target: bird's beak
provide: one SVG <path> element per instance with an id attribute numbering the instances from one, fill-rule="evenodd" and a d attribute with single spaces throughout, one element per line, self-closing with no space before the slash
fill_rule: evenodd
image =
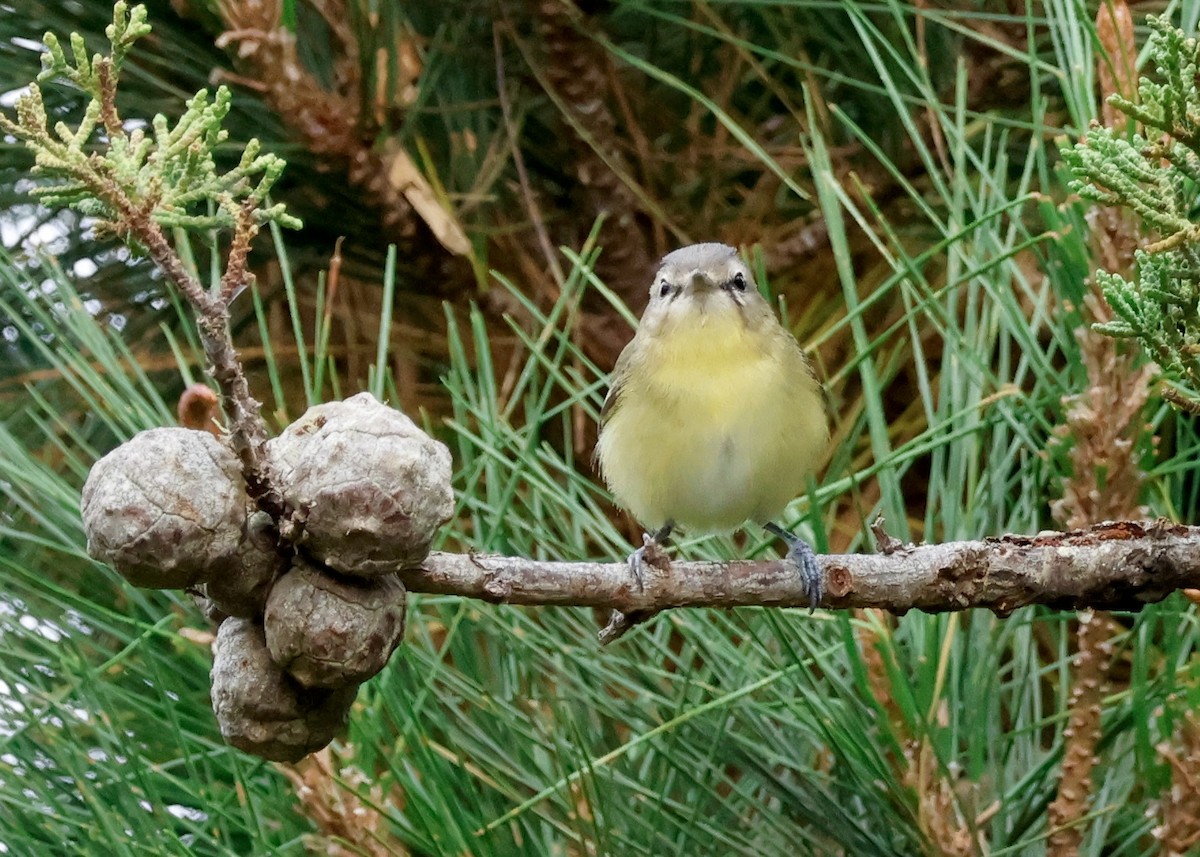
<path id="1" fill-rule="evenodd" d="M 691 276 L 691 290 L 695 293 L 700 293 L 714 290 L 717 286 L 708 276 L 705 272 L 696 269 Z"/>

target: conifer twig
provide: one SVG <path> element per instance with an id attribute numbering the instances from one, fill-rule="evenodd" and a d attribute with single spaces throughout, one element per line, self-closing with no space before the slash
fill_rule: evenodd
<path id="1" fill-rule="evenodd" d="M 263 224 L 274 222 L 294 228 L 301 224 L 280 205 L 268 204 L 268 192 L 281 175 L 286 163 L 274 155 L 262 153 L 258 140 L 249 141 L 237 166 L 223 173 L 217 170 L 213 152 L 228 136 L 221 126 L 232 102 L 229 90 L 220 86 L 211 97 L 205 89 L 194 95 L 173 127 L 163 115 L 154 116 L 149 134 L 138 126 L 129 131 L 115 104 L 120 70 L 133 44 L 151 31 L 144 6 L 117 2 L 107 31 L 111 52 L 89 56 L 81 35 L 71 34 L 69 58 L 55 34 L 47 32 L 39 82 L 64 81 L 91 96 L 80 122 L 74 129 L 64 121 L 51 123 L 36 82 L 17 100 L 15 120 L 0 112 L 0 129 L 22 141 L 35 157 L 34 173 L 47 180 L 32 192 L 47 205 L 72 207 L 92 219 L 96 235 L 113 235 L 152 260 L 195 311 L 202 344 L 226 412 L 231 446 L 238 455 L 250 495 L 276 520 L 286 519 L 287 507 L 273 486 L 262 451 L 268 435 L 258 402 L 252 395 L 229 331 L 229 304 L 254 280 L 245 262 L 252 242 Z M 167 236 L 168 228 L 232 232 L 226 266 L 217 284 L 207 290 L 185 264 Z"/>
<path id="2" fill-rule="evenodd" d="M 1152 32 L 1147 46 L 1148 64 L 1156 72 L 1138 78 L 1134 93 L 1131 78 L 1133 49 L 1114 56 L 1113 75 L 1123 78 L 1122 90 L 1107 97 L 1106 126 L 1092 125 L 1084 139 L 1063 151 L 1063 159 L 1075 176 L 1069 186 L 1082 197 L 1105 206 L 1120 206 L 1133 214 L 1142 228 L 1158 236 L 1135 253 L 1136 275 L 1118 271 L 1097 272 L 1096 279 L 1116 317 L 1097 325 L 1098 330 L 1113 337 L 1136 339 L 1163 370 L 1171 401 L 1193 412 L 1200 399 L 1200 334 L 1196 311 L 1200 285 L 1200 225 L 1194 221 L 1200 180 L 1200 92 L 1194 84 L 1200 72 L 1200 43 L 1163 18 L 1150 16 L 1147 20 Z M 1118 112 L 1134 122 L 1115 120 Z"/>

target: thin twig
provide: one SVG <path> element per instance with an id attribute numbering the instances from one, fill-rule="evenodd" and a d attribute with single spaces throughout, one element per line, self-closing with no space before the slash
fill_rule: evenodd
<path id="1" fill-rule="evenodd" d="M 1192 415 L 1200 415 L 1200 403 L 1193 399 L 1185 395 L 1176 388 L 1165 383 L 1161 388 L 1160 394 L 1163 399 Z"/>

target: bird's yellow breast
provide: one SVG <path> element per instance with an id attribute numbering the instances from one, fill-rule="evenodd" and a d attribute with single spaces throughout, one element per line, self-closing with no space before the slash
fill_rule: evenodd
<path id="1" fill-rule="evenodd" d="M 657 528 L 668 519 L 695 531 L 731 530 L 748 520 L 764 522 L 778 516 L 788 502 L 804 490 L 806 480 L 822 456 L 829 436 L 820 391 L 794 339 L 771 318 L 769 324 L 752 326 L 731 306 L 726 312 L 695 312 L 633 345 L 641 349 L 622 384 L 619 401 L 601 433 L 597 451 L 604 475 L 616 498 L 644 524 Z"/>

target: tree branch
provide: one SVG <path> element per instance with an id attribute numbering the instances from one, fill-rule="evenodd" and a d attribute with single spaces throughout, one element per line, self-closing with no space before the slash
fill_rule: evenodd
<path id="1" fill-rule="evenodd" d="M 1200 587 L 1200 528 L 1160 522 L 1110 522 L 1079 531 L 1004 536 L 969 542 L 894 547 L 889 553 L 872 555 L 830 555 L 818 557 L 825 579 L 821 607 L 837 609 L 875 607 L 901 614 L 914 607 L 931 613 L 982 607 L 1004 616 L 1025 605 L 1040 604 L 1061 609 L 1139 609 L 1181 588 Z M 638 590 L 624 563 L 554 562 L 475 554 L 432 553 L 420 568 L 400 572 L 405 586 L 413 592 L 460 595 L 495 603 L 605 607 L 628 613 L 679 607 L 809 607 L 800 575 L 782 561 L 673 562 L 667 572 L 651 567 L 645 570 L 644 590 Z"/>

